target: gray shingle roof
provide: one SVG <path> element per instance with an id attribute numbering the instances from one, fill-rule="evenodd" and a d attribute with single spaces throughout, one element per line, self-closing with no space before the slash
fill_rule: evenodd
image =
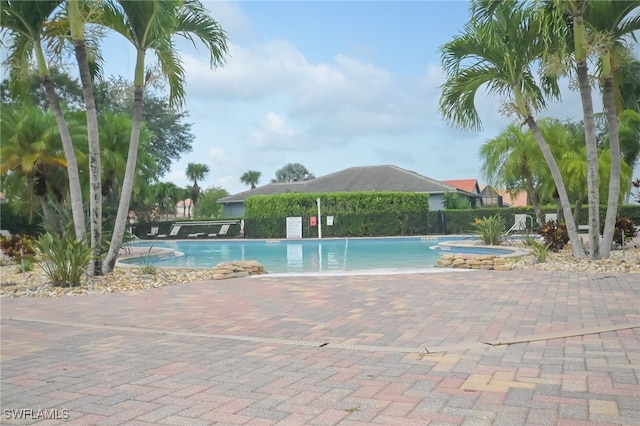
<path id="1" fill-rule="evenodd" d="M 352 167 L 304 182 L 284 183 L 273 183 L 219 199 L 218 203 L 240 202 L 251 196 L 280 194 L 288 192 L 309 193 L 382 191 L 417 192 L 434 194 L 448 192 L 463 192 L 452 186 L 393 165 L 379 165 L 373 166 Z"/>

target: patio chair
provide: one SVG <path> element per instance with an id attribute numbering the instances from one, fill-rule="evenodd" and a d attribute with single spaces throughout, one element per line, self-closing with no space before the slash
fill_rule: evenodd
<path id="1" fill-rule="evenodd" d="M 173 225 L 168 236 L 171 237 L 177 237 L 179 232 L 181 228 L 181 225 Z"/>
<path id="2" fill-rule="evenodd" d="M 532 219 L 529 215 L 525 214 L 515 214 L 514 217 L 514 223 L 509 230 L 505 233 L 507 234 L 511 233 L 513 231 L 522 231 L 527 229 L 527 218 L 531 218 Z"/>
<path id="3" fill-rule="evenodd" d="M 205 236 L 205 233 L 201 232 L 197 232 L 199 233 L 191 233 L 186 236 L 189 238 L 199 238 Z"/>
<path id="4" fill-rule="evenodd" d="M 211 233 L 206 236 L 208 237 L 212 237 L 225 236 L 227 233 L 229 229 L 230 225 L 229 224 L 225 224 L 221 226 L 219 231 L 217 232 L 219 233 Z"/>
<path id="5" fill-rule="evenodd" d="M 11 238 L 11 233 L 7 230 L 0 230 L 0 237 L 7 238 Z"/>
<path id="6" fill-rule="evenodd" d="M 159 227 L 157 226 L 153 226 L 150 231 L 151 232 L 147 233 L 147 238 L 151 238 L 158 237 Z"/>

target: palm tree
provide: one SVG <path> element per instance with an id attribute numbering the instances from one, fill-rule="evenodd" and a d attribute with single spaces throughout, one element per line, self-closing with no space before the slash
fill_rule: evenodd
<path id="1" fill-rule="evenodd" d="M 186 170 L 186 177 L 193 181 L 194 183 L 191 189 L 191 197 L 193 208 L 194 214 L 197 208 L 198 199 L 200 194 L 200 188 L 197 183 L 197 181 L 202 181 L 210 171 L 209 167 L 205 164 L 193 163 L 189 163 Z"/>
<path id="2" fill-rule="evenodd" d="M 175 35 L 179 35 L 194 43 L 197 39 L 205 45 L 210 56 L 210 63 L 212 67 L 221 65 L 227 50 L 226 34 L 198 0 L 132 1 L 108 2 L 102 14 L 102 23 L 130 41 L 136 49 L 136 62 L 134 80 L 133 122 L 130 139 L 127 166 L 111 242 L 104 266 L 104 271 L 109 272 L 113 270 L 126 225 L 133 183 L 135 176 L 140 130 L 142 120 L 144 88 L 151 75 L 145 73 L 145 63 L 146 53 L 149 49 L 154 52 L 159 62 L 162 73 L 168 80 L 171 104 L 181 104 L 184 100 L 184 71 L 172 40 Z"/>
<path id="3" fill-rule="evenodd" d="M 76 236 L 79 241 L 86 238 L 85 216 L 83 207 L 82 190 L 74 145 L 53 82 L 45 56 L 43 46 L 43 30 L 47 20 L 57 8 L 59 1 L 1 0 L 0 5 L 0 24 L 2 28 L 2 38 L 10 40 L 8 64 L 10 68 L 12 77 L 18 86 L 27 79 L 26 73 L 29 69 L 29 61 L 32 55 L 35 55 L 38 73 L 46 92 L 48 101 L 55 118 L 58 127 L 66 161 L 72 214 Z"/>
<path id="4" fill-rule="evenodd" d="M 534 210 L 538 224 L 544 224 L 544 218 L 539 199 L 540 186 L 541 182 L 551 180 L 549 169 L 531 132 L 524 132 L 521 126 L 511 124 L 497 136 L 483 144 L 480 150 L 480 157 L 482 161 L 481 172 L 489 185 L 504 188 L 508 190 L 525 190 Z"/>
<path id="5" fill-rule="evenodd" d="M 10 172 L 23 176 L 27 181 L 31 189 L 31 193 L 40 204 L 45 220 L 49 220 L 50 216 L 49 207 L 49 200 L 61 202 L 64 191 L 59 187 L 60 183 L 55 184 L 51 181 L 57 171 L 60 172 L 67 166 L 55 120 L 52 114 L 44 112 L 37 107 L 32 106 L 16 111 L 3 111 L 0 156 L 0 176 L 4 177 Z"/>
<path id="6" fill-rule="evenodd" d="M 611 152 L 611 170 L 607 202 L 607 206 L 601 251 L 602 257 L 609 257 L 618 213 L 620 195 L 621 163 L 618 117 L 621 110 L 618 106 L 619 89 L 614 81 L 619 63 L 629 58 L 628 49 L 623 45 L 624 39 L 640 29 L 640 15 L 636 12 L 640 5 L 640 0 L 630 0 L 622 2 L 609 0 L 590 2 L 585 17 L 590 31 L 592 44 L 599 45 L 600 71 L 602 82 L 604 106 L 608 125 L 609 145 Z"/>
<path id="7" fill-rule="evenodd" d="M 441 112 L 446 120 L 461 128 L 481 129 L 481 123 L 474 103 L 475 97 L 481 87 L 485 87 L 489 92 L 502 96 L 505 100 L 505 112 L 514 114 L 527 124 L 549 167 L 559 195 L 574 256 L 580 258 L 586 256 L 574 221 L 571 215 L 571 206 L 559 167 L 532 114 L 546 107 L 545 96 L 559 97 L 557 80 L 543 76 L 539 86 L 532 71 L 533 64 L 545 53 L 546 45 L 540 37 L 540 25 L 521 4 L 513 2 L 496 4 L 494 13 L 483 19 L 473 19 L 465 26 L 464 31 L 442 47 L 442 63 L 447 76 L 439 102 Z M 474 2 L 474 7 L 482 7 L 482 2 Z"/>
<path id="8" fill-rule="evenodd" d="M 102 273 L 102 253 L 102 189 L 101 185 L 102 179 L 98 118 L 93 88 L 92 73 L 89 63 L 89 54 L 85 39 L 85 18 L 81 11 L 80 0 L 68 0 L 66 4 L 67 8 L 69 31 L 74 49 L 82 86 L 87 122 L 87 132 L 89 149 L 90 207 L 90 230 L 91 246 L 93 259 L 88 269 L 90 275 Z"/>
<path id="9" fill-rule="evenodd" d="M 284 166 L 276 171 L 275 179 L 272 179 L 272 182 L 284 183 L 289 182 L 297 182 L 310 180 L 316 178 L 313 174 L 308 171 L 306 167 L 299 163 L 289 163 Z"/>
<path id="10" fill-rule="evenodd" d="M 169 219 L 169 213 L 175 215 L 177 202 L 179 201 L 181 189 L 178 186 L 171 182 L 161 182 L 153 186 L 155 200 L 160 214 L 164 212 L 168 221 Z"/>
<path id="11" fill-rule="evenodd" d="M 251 186 L 251 189 L 255 189 L 257 184 L 259 181 L 261 176 L 261 172 L 257 171 L 250 170 L 246 172 L 239 178 L 241 182 Z"/>

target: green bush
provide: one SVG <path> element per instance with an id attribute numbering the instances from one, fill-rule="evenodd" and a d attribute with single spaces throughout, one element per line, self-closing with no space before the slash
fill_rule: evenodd
<path id="1" fill-rule="evenodd" d="M 560 251 L 568 243 L 569 239 L 568 232 L 564 221 L 557 222 L 553 220 L 550 220 L 541 228 L 539 232 L 544 239 L 550 250 L 556 252 Z"/>
<path id="2" fill-rule="evenodd" d="M 51 281 L 53 286 L 68 287 L 74 287 L 79 285 L 83 274 L 92 257 L 92 252 L 90 246 L 84 241 L 77 241 L 75 237 L 75 232 L 71 230 L 55 237 L 50 233 L 46 233 L 40 236 L 37 243 L 40 250 L 42 259 L 39 264 Z"/>
<path id="3" fill-rule="evenodd" d="M 386 213 L 425 212 L 429 211 L 429 194 L 423 193 L 389 192 L 358 192 L 354 193 L 291 193 L 250 197 L 245 200 L 245 215 L 249 218 L 284 218 L 292 216 L 296 217 L 301 216 L 305 217 L 317 215 L 317 198 L 321 198 L 321 214 L 325 216 L 329 215 L 336 216 L 341 214 L 346 215 L 354 214 L 359 215 Z"/>
<path id="4" fill-rule="evenodd" d="M 532 238 L 527 236 L 524 241 L 526 246 L 528 246 L 532 251 L 538 263 L 543 263 L 547 261 L 550 244 L 548 244 L 536 241 Z"/>
<path id="5" fill-rule="evenodd" d="M 505 221 L 503 217 L 497 214 L 496 215 L 479 219 L 476 218 L 473 224 L 475 230 L 485 245 L 499 245 L 502 241 L 503 236 L 505 232 Z"/>

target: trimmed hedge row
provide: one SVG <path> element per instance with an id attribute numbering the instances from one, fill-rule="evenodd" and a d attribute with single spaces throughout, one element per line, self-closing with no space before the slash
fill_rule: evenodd
<path id="1" fill-rule="evenodd" d="M 362 215 L 388 213 L 405 213 L 409 212 L 422 213 L 429 212 L 429 195 L 422 193 L 390 192 L 357 192 L 355 193 L 293 193 L 273 195 L 255 196 L 245 199 L 245 216 L 249 218 L 279 218 L 305 216 L 313 216 L 317 214 L 317 206 L 316 199 L 321 198 L 321 214 L 325 216 L 330 215 L 334 216 L 345 214 Z"/>

